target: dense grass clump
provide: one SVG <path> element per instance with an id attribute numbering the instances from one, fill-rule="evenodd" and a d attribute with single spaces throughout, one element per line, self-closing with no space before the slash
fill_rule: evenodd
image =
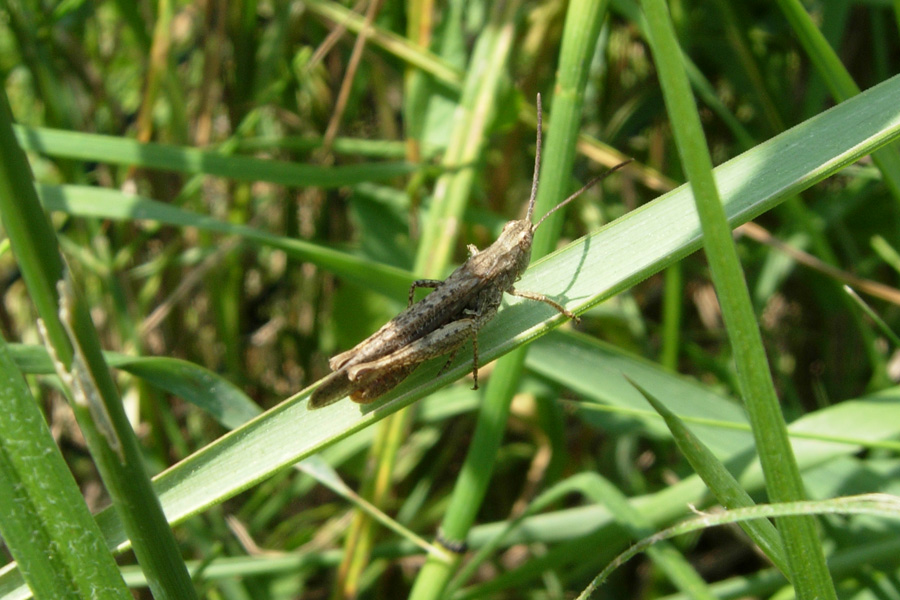
<path id="1" fill-rule="evenodd" d="M 900 98 L 898 14 L 876 4 L 599 2 L 338 3 L 334 2 L 63 2 L 54 6 L 28 0 L 0 5 L 0 283 L 0 529 L 9 566 L 0 573 L 0 598 L 206 598 L 640 598 L 883 598 L 900 595 L 898 330 L 900 326 Z M 547 220 L 535 237 L 531 266 L 515 288 L 545 294 L 581 316 L 575 324 L 542 304 L 508 296 L 495 319 L 479 332 L 480 389 L 472 392 L 470 343 L 452 360 L 427 361 L 381 399 L 365 406 L 343 401 L 309 412 L 309 388 L 330 372 L 328 358 L 355 345 L 404 308 L 414 279 L 443 279 L 468 256 L 467 245 L 485 249 L 510 219 L 521 218 L 531 187 L 538 92 L 544 101 L 543 153 L 535 219 L 593 177 L 629 157 L 635 161 Z"/>

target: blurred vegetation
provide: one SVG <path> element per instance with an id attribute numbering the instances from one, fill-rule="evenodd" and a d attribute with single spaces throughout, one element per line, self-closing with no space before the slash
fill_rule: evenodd
<path id="1" fill-rule="evenodd" d="M 342 597 L 565 598 L 576 596 L 621 551 L 648 534 L 717 504 L 665 425 L 623 374 L 680 417 L 712 453 L 700 461 L 724 463 L 753 502 L 766 502 L 729 342 L 698 236 L 673 239 L 690 218 L 687 187 L 657 201 L 657 211 L 633 212 L 685 182 L 639 4 L 630 0 L 547 2 L 256 2 L 40 2 L 0 2 L 0 69 L 15 128 L 69 269 L 87 304 L 151 475 L 187 459 L 156 484 L 200 597 L 265 599 Z M 899 493 L 900 188 L 891 145 L 876 163 L 868 155 L 900 133 L 900 103 L 889 106 L 900 58 L 900 5 L 874 2 L 806 3 L 804 9 L 858 87 L 867 91 L 838 113 L 840 73 L 821 48 L 814 51 L 785 3 L 668 3 L 714 164 L 733 160 L 747 210 L 725 208 L 735 225 L 756 218 L 736 235 L 737 248 L 806 490 L 814 500 L 872 492 Z M 328 373 L 328 357 L 354 346 L 403 308 L 411 280 L 444 276 L 467 257 L 466 245 L 489 246 L 505 221 L 522 216 L 534 162 L 535 96 L 543 93 L 546 153 L 540 213 L 625 156 L 636 161 L 569 206 L 540 253 L 578 241 L 517 287 L 563 297 L 582 317 L 531 343 L 523 367 L 495 367 L 513 402 L 493 413 L 478 407 L 486 391 L 471 392 L 469 345 L 439 378 L 440 360 L 425 365 L 373 412 L 348 402 L 307 414 L 298 393 Z M 792 592 L 774 550 L 765 557 L 741 529 L 709 528 L 625 564 L 594 595 L 599 598 L 788 597 Z M 0 329 L 92 513 L 111 502 L 41 344 L 33 298 L 6 237 L 0 238 Z M 876 517 L 820 517 L 819 532 L 839 598 L 900 596 L 897 523 Z M 542 308 L 513 306 L 478 341 L 489 395 L 495 368 L 486 362 L 561 324 Z M 433 545 L 431 559 L 448 566 L 433 589 L 418 576 L 427 556 L 415 535 L 430 543 L 441 528 L 460 531 L 469 548 L 462 560 Z M 496 455 L 482 454 L 483 497 L 459 487 L 472 462 L 470 445 L 492 413 Z M 137 597 L 151 597 L 134 557 L 126 552 L 117 559 Z M 110 548 L 126 540 L 108 509 L 97 520 Z M 21 579 L 15 570 L 0 574 L 0 598 L 20 597 Z M 389 515 L 392 528 L 366 520 L 356 492 Z M 618 249 L 595 270 L 589 258 L 598 247 Z M 468 516 L 461 516 L 453 495 L 471 499 Z M 779 177 L 788 182 L 777 192 L 757 192 Z M 878 114 L 885 119 L 864 136 L 859 130 Z M 567 288 L 572 272 L 587 283 Z"/>

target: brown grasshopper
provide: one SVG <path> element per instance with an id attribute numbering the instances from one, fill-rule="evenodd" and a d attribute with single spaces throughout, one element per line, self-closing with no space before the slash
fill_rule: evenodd
<path id="1" fill-rule="evenodd" d="M 469 258 L 445 280 L 418 279 L 411 286 L 406 309 L 357 346 L 332 358 L 329 363 L 333 371 L 311 395 L 308 408 L 317 409 L 335 402 L 349 395 L 356 403 L 370 403 L 396 386 L 424 361 L 450 353 L 450 357 L 442 370 L 450 365 L 460 347 L 468 340 L 472 339 L 474 389 L 478 389 L 478 356 L 477 335 L 480 328 L 495 316 L 504 293 L 544 302 L 572 320 L 578 317 L 553 300 L 541 294 L 516 290 L 514 284 L 529 264 L 534 232 L 548 216 L 574 199 L 590 187 L 631 161 L 623 162 L 597 177 L 544 215 L 536 224 L 531 224 L 537 190 L 541 156 L 542 119 L 541 98 L 537 96 L 537 135 L 535 164 L 531 194 L 525 219 L 507 222 L 496 242 L 482 252 L 472 245 L 468 246 Z M 435 290 L 418 302 L 413 303 L 415 289 L 425 287 Z"/>

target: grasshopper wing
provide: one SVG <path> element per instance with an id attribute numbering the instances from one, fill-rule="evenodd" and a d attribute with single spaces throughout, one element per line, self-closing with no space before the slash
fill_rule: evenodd
<path id="1" fill-rule="evenodd" d="M 329 362 L 331 369 L 335 371 L 358 364 L 369 362 L 386 356 L 434 331 L 450 322 L 460 318 L 461 313 L 484 286 L 489 282 L 485 279 L 472 272 L 470 268 L 471 259 L 458 268 L 429 295 L 409 307 L 383 326 L 371 336 L 352 349 L 334 356 Z"/>

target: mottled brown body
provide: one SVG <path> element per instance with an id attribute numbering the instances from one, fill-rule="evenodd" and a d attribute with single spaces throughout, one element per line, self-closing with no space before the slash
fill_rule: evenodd
<path id="1" fill-rule="evenodd" d="M 535 226 L 531 220 L 536 195 L 541 145 L 541 103 L 538 95 L 538 130 L 534 180 L 526 218 L 507 223 L 498 239 L 485 250 L 479 251 L 473 246 L 469 246 L 470 257 L 445 280 L 418 280 L 411 285 L 408 307 L 371 336 L 352 349 L 334 356 L 329 363 L 333 371 L 312 394 L 308 405 L 310 409 L 323 407 L 349 395 L 357 403 L 370 403 L 396 386 L 424 361 L 450 353 L 445 369 L 450 364 L 459 348 L 470 338 L 473 343 L 473 374 L 476 390 L 478 365 L 477 334 L 480 328 L 495 316 L 505 292 L 546 303 L 573 320 L 578 318 L 556 302 L 540 294 L 515 290 L 514 283 L 529 265 L 534 231 L 548 215 L 573 199 L 589 187 L 626 163 L 616 166 L 591 182 L 550 211 Z M 413 294 L 418 287 L 431 287 L 435 290 L 419 302 L 413 303 Z"/>
<path id="2" fill-rule="evenodd" d="M 362 403 L 371 402 L 400 383 L 418 364 L 435 357 L 452 353 L 468 340 L 477 340 L 477 331 L 497 313 L 504 292 L 515 293 L 513 284 L 528 265 L 533 234 L 531 222 L 522 220 L 508 223 L 497 241 L 483 252 L 474 251 L 470 258 L 442 282 L 416 281 L 410 289 L 410 298 L 417 287 L 435 287 L 434 291 L 419 302 L 412 304 L 371 336 L 352 349 L 333 357 L 330 362 L 333 371 L 314 392 L 310 401 L 310 408 L 319 408 L 349 395 L 354 401 Z M 562 309 L 570 318 L 575 316 Z"/>

